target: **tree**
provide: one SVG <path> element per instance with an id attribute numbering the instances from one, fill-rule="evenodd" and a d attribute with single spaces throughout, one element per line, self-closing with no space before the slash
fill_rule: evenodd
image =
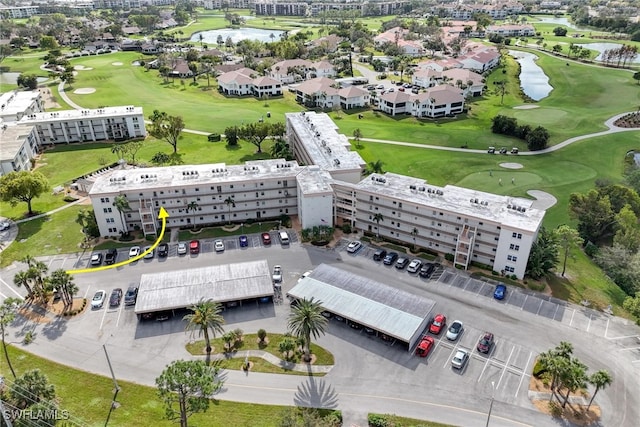
<path id="1" fill-rule="evenodd" d="M 552 32 L 557 36 L 566 36 L 568 30 L 564 27 L 557 27 L 552 30 Z"/>
<path id="2" fill-rule="evenodd" d="M 526 135 L 525 139 L 527 143 L 529 150 L 534 151 L 545 149 L 547 146 L 548 141 L 550 137 L 548 132 L 543 126 L 538 126 L 532 130 Z"/>
<path id="3" fill-rule="evenodd" d="M 188 417 L 195 413 L 208 411 L 211 397 L 221 389 L 223 383 L 218 374 L 220 368 L 208 365 L 203 361 L 187 361 L 179 360 L 170 363 L 156 380 L 156 384 L 158 388 L 158 394 L 165 406 L 166 419 L 180 421 L 180 427 L 188 427 Z M 177 403 L 178 409 L 174 408 Z"/>
<path id="4" fill-rule="evenodd" d="M 579 246 L 583 243 L 583 239 L 579 235 L 578 231 L 566 225 L 560 225 L 555 231 L 555 235 L 558 245 L 563 251 L 563 267 L 562 271 L 561 276 L 564 277 L 566 269 L 567 260 L 571 249 Z"/>
<path id="5" fill-rule="evenodd" d="M 636 292 L 635 297 L 627 296 L 623 302 L 623 308 L 636 317 L 637 323 L 640 323 L 640 293 Z"/>
<path id="6" fill-rule="evenodd" d="M 8 202 L 13 206 L 20 202 L 27 203 L 29 216 L 33 214 L 32 205 L 32 200 L 50 189 L 50 186 L 46 178 L 42 173 L 35 171 L 20 171 L 16 172 L 12 172 L 0 177 L 0 200 Z"/>
<path id="7" fill-rule="evenodd" d="M 73 303 L 73 299 L 79 290 L 79 289 L 73 282 L 73 277 L 67 273 L 64 269 L 60 269 L 53 271 L 48 280 L 49 285 L 60 293 L 61 299 L 66 307 L 71 307 Z"/>
<path id="8" fill-rule="evenodd" d="M 361 144 L 362 132 L 360 129 L 361 128 L 356 128 L 353 132 L 353 136 L 355 143 L 356 141 L 356 146 L 357 148 L 361 148 Z"/>
<path id="9" fill-rule="evenodd" d="M 625 205 L 615 217 L 617 228 L 612 242 L 623 247 L 632 253 L 636 253 L 640 247 L 640 227 L 638 224 L 638 218 L 629 205 Z"/>
<path id="10" fill-rule="evenodd" d="M 39 44 L 40 48 L 44 50 L 48 50 L 57 49 L 59 46 L 57 40 L 52 36 L 42 36 Z"/>
<path id="11" fill-rule="evenodd" d="M 367 167 L 365 168 L 364 172 L 367 176 L 373 173 L 383 174 L 384 172 L 383 167 L 384 163 L 380 160 L 375 160 L 377 161 L 372 161 L 368 163 Z"/>
<path id="12" fill-rule="evenodd" d="M 613 382 L 613 378 L 609 372 L 605 370 L 599 370 L 591 375 L 588 379 L 588 382 L 595 386 L 595 391 L 594 391 L 587 407 L 586 412 L 588 412 L 590 407 L 598 392 L 600 390 L 605 388 Z"/>
<path id="13" fill-rule="evenodd" d="M 54 385 L 50 384 L 47 377 L 38 369 L 33 369 L 26 372 L 15 380 L 9 388 L 9 394 L 11 401 L 16 408 L 21 409 L 25 409 L 38 403 L 51 401 L 55 399 L 55 389 Z"/>
<path id="14" fill-rule="evenodd" d="M 322 314 L 323 310 L 321 301 L 314 301 L 313 297 L 309 300 L 305 299 L 299 300 L 297 304 L 293 307 L 288 320 L 288 328 L 293 335 L 303 340 L 303 344 L 304 360 L 307 362 L 311 361 L 310 351 L 311 337 L 317 339 L 320 335 L 324 335 L 327 324 L 327 320 Z"/>
<path id="15" fill-rule="evenodd" d="M 553 233 L 546 230 L 546 228 L 542 227 L 539 233 L 536 241 L 532 245 L 528 261 L 527 263 L 526 274 L 534 279 L 538 279 L 547 274 L 550 270 L 554 268 L 558 261 L 558 252 L 556 239 Z"/>
<path id="16" fill-rule="evenodd" d="M 235 200 L 232 198 L 234 197 L 228 196 L 224 201 L 224 202 L 227 206 L 229 211 L 229 219 L 228 223 L 231 224 L 231 210 L 232 206 L 234 208 L 236 207 Z"/>
<path id="17" fill-rule="evenodd" d="M 119 161 L 124 158 L 125 148 L 125 144 L 121 143 L 114 143 L 111 147 L 111 152 L 116 155 Z"/>
<path id="18" fill-rule="evenodd" d="M 635 72 L 633 75 L 633 79 L 636 80 L 638 85 L 640 85 L 640 72 Z"/>
<path id="19" fill-rule="evenodd" d="M 584 194 L 576 193 L 571 194 L 569 200 L 569 213 L 572 218 L 578 220 L 578 225 L 577 229 L 584 240 L 596 243 L 602 239 L 610 235 L 615 218 L 615 214 L 612 208 L 611 202 L 608 196 L 602 197 L 597 190 L 593 189 Z"/>
<path id="20" fill-rule="evenodd" d="M 152 123 L 149 129 L 149 133 L 154 137 L 168 142 L 173 148 L 173 154 L 177 153 L 177 148 L 178 142 L 181 137 L 181 133 L 184 128 L 184 122 L 182 116 L 171 116 L 164 112 L 159 112 L 158 110 L 154 110 L 152 115 L 149 118 Z"/>
<path id="21" fill-rule="evenodd" d="M 224 132 L 227 143 L 227 145 L 232 146 L 236 146 L 238 143 L 239 135 L 239 130 L 238 126 L 230 126 L 226 128 Z"/>
<path id="22" fill-rule="evenodd" d="M 278 345 L 278 349 L 280 353 L 285 355 L 285 360 L 289 360 L 291 352 L 295 349 L 296 344 L 294 340 L 289 336 L 285 336 L 279 343 Z"/>
<path id="23" fill-rule="evenodd" d="M 14 321 L 16 315 L 16 311 L 19 306 L 21 301 L 16 298 L 9 297 L 4 300 L 0 306 L 0 333 L 2 342 L 3 350 L 7 364 L 15 380 L 16 375 L 8 354 L 5 338 L 6 336 L 6 327 Z"/>
<path id="24" fill-rule="evenodd" d="M 373 220 L 376 221 L 377 225 L 377 235 L 378 239 L 380 238 L 379 227 L 380 222 L 385 220 L 382 214 L 381 213 L 377 213 L 373 216 Z"/>
<path id="25" fill-rule="evenodd" d="M 85 243 L 91 238 L 93 237 L 97 237 L 100 235 L 99 228 L 95 216 L 95 212 L 91 209 L 82 209 L 78 211 L 75 222 L 81 226 L 81 230 L 84 236 Z"/>
<path id="26" fill-rule="evenodd" d="M 197 330 L 199 335 L 205 338 L 207 354 L 211 353 L 211 347 L 209 330 L 210 332 L 214 339 L 217 333 L 223 334 L 223 329 L 224 319 L 221 314 L 222 306 L 218 303 L 210 299 L 206 300 L 202 299 L 200 301 L 189 308 L 193 313 L 185 315 L 183 319 L 188 322 L 186 329 L 193 331 Z"/>
<path id="27" fill-rule="evenodd" d="M 264 343 L 267 336 L 267 333 L 265 329 L 260 329 L 257 331 L 257 335 L 259 339 L 260 344 L 262 344 Z"/>
<path id="28" fill-rule="evenodd" d="M 123 228 L 122 232 L 126 235 L 128 232 L 127 221 L 126 223 L 125 212 L 132 210 L 131 209 L 128 200 L 125 194 L 120 194 L 115 196 L 113 200 L 113 206 L 117 209 L 120 214 L 122 222 Z"/>
<path id="29" fill-rule="evenodd" d="M 194 200 L 189 203 L 186 207 L 186 213 L 192 212 L 194 213 L 193 220 L 193 226 L 195 229 L 196 221 L 196 214 L 198 210 L 199 206 L 199 204 Z"/>
<path id="30" fill-rule="evenodd" d="M 25 74 L 23 73 L 18 76 L 17 81 L 17 85 L 20 87 L 24 87 L 33 90 L 37 89 L 38 84 L 37 77 L 35 74 Z"/>
<path id="31" fill-rule="evenodd" d="M 151 158 L 151 162 L 154 164 L 161 166 L 170 162 L 170 156 L 167 154 L 163 152 L 158 152 Z"/>
<path id="32" fill-rule="evenodd" d="M 257 147 L 257 153 L 262 153 L 261 146 L 262 142 L 269 136 L 271 135 L 271 124 L 264 122 L 259 122 L 255 123 L 250 123 L 243 126 L 239 128 L 238 135 L 241 138 L 245 139 Z"/>
<path id="33" fill-rule="evenodd" d="M 46 264 L 37 260 L 29 255 L 27 255 L 22 259 L 20 261 L 27 264 L 27 271 L 26 271 L 31 288 L 33 298 L 42 298 L 46 295 L 47 289 L 47 278 L 48 268 Z"/>
<path id="34" fill-rule="evenodd" d="M 141 140 L 137 140 L 139 141 L 131 141 L 125 144 L 124 147 L 124 152 L 130 155 L 131 157 L 131 161 L 130 163 L 135 165 L 135 162 L 136 156 L 139 151 L 143 146 L 145 141 Z"/>

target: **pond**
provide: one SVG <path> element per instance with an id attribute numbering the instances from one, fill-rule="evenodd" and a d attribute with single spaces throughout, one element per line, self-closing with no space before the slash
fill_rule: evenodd
<path id="1" fill-rule="evenodd" d="M 622 45 L 618 43 L 613 43 L 601 42 L 599 43 L 595 43 L 577 44 L 577 45 L 590 50 L 594 50 L 600 52 L 600 53 L 596 59 L 596 61 L 602 61 L 602 56 L 603 52 L 607 50 L 616 49 L 622 47 Z M 634 63 L 640 63 L 640 54 L 631 62 Z"/>
<path id="2" fill-rule="evenodd" d="M 586 28 L 582 28 L 578 27 L 569 21 L 568 17 L 540 17 L 538 21 L 532 21 L 532 23 L 537 23 L 535 22 L 544 23 L 555 24 L 565 26 L 572 29 L 582 31 L 591 31 Z"/>
<path id="3" fill-rule="evenodd" d="M 520 65 L 521 71 L 519 76 L 523 93 L 533 100 L 538 101 L 548 96 L 553 89 L 553 87 L 549 84 L 549 80 L 544 72 L 536 63 L 537 56 L 532 53 L 509 50 L 509 55 L 515 58 Z"/>
<path id="4" fill-rule="evenodd" d="M 17 85 L 17 80 L 21 73 L 11 72 L 6 72 L 4 73 L 0 73 L 0 83 L 4 85 Z M 48 80 L 48 77 L 37 77 L 38 83 L 42 83 Z M 3 91 L 9 90 L 9 88 L 3 88 Z M 18 89 L 16 88 L 10 88 L 13 89 Z"/>
<path id="5" fill-rule="evenodd" d="M 243 28 L 234 29 L 230 28 L 204 31 L 193 34 L 190 40 L 192 42 L 200 42 L 199 34 L 202 34 L 204 43 L 211 45 L 216 45 L 219 34 L 225 41 L 229 36 L 233 42 L 236 43 L 242 40 L 256 40 L 266 42 L 279 41 L 281 35 L 284 31 L 250 28 Z M 273 33 L 274 39 L 270 38 Z"/>

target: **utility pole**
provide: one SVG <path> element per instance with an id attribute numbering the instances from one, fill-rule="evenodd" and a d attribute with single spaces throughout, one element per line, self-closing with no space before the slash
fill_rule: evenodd
<path id="1" fill-rule="evenodd" d="M 117 383 L 114 373 L 106 347 L 103 343 L 103 348 L 111 374 L 113 381 L 115 389 L 114 390 L 114 395 L 111 403 L 109 412 L 107 418 L 105 422 L 105 427 L 107 426 L 113 409 L 117 408 L 119 405 L 116 400 L 120 388 Z"/>

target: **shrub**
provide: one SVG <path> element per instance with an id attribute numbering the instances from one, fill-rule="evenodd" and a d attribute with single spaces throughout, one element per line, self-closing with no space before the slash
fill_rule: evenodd
<path id="1" fill-rule="evenodd" d="M 388 427 L 388 422 L 386 416 L 377 414 L 368 414 L 368 423 L 370 427 Z"/>
<path id="2" fill-rule="evenodd" d="M 494 270 L 493 272 L 492 270 L 492 275 L 495 276 L 499 276 L 500 274 L 499 272 Z"/>
<path id="3" fill-rule="evenodd" d="M 78 199 L 72 196 L 68 195 L 66 195 L 63 199 L 64 202 L 74 202 L 78 200 Z"/>
<path id="4" fill-rule="evenodd" d="M 599 250 L 599 248 L 593 243 L 589 241 L 585 246 L 584 249 L 585 254 L 591 258 L 592 258 L 598 254 Z"/>
<path id="5" fill-rule="evenodd" d="M 533 368 L 532 373 L 534 377 L 539 379 L 546 371 L 547 373 L 546 369 L 539 359 L 537 360 Z"/>
<path id="6" fill-rule="evenodd" d="M 561 405 L 557 402 L 553 401 L 548 403 L 550 414 L 554 417 L 560 417 L 562 413 L 562 409 Z"/>
<path id="7" fill-rule="evenodd" d="M 265 340 L 267 336 L 267 333 L 265 329 L 260 329 L 257 331 L 257 335 L 261 343 L 263 343 Z"/>
<path id="8" fill-rule="evenodd" d="M 446 253 L 444 256 L 444 258 L 448 261 L 453 262 L 454 258 L 454 255 L 449 253 Z"/>
<path id="9" fill-rule="evenodd" d="M 352 231 L 351 225 L 347 223 L 346 223 L 342 225 L 342 231 L 346 234 L 350 234 Z"/>

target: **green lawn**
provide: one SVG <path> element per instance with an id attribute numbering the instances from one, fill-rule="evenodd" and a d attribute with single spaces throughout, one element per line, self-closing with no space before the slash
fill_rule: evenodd
<path id="1" fill-rule="evenodd" d="M 46 374 L 50 382 L 55 385 L 60 407 L 68 411 L 74 419 L 81 420 L 81 425 L 96 426 L 104 425 L 113 395 L 113 381 L 109 378 L 70 368 L 33 355 L 27 352 L 8 346 L 12 363 L 18 375 L 30 369 L 37 367 Z M 175 423 L 164 419 L 164 409 L 153 388 L 118 380 L 118 384 L 121 388 L 117 399 L 120 405 L 111 415 L 108 426 L 131 426 L 134 419 L 137 427 L 163 427 L 175 426 Z M 280 414 L 288 407 L 224 401 L 215 401 L 207 413 L 195 415 L 189 418 L 189 425 L 218 427 L 239 426 L 256 426 L 275 427 L 280 425 Z M 3 357 L 1 366 L 4 376 L 9 375 Z"/>

